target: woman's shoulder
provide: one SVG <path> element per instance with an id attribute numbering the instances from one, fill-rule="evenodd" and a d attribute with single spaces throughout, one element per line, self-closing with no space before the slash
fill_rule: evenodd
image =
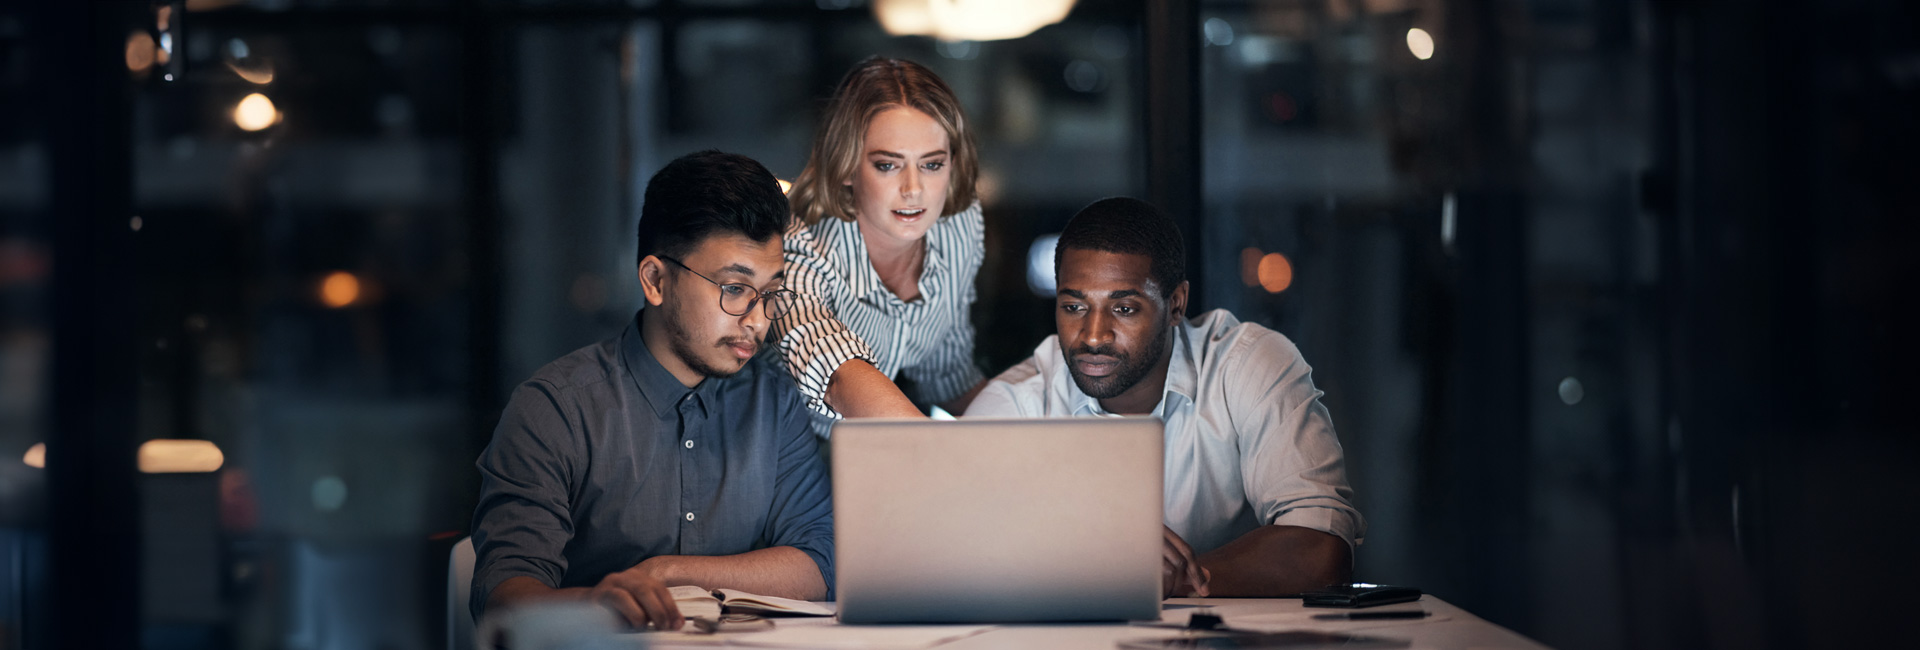
<path id="1" fill-rule="evenodd" d="M 796 254 L 812 257 L 825 257 L 833 249 L 842 243 L 849 234 L 857 236 L 857 230 L 848 227 L 853 225 L 831 217 L 824 218 L 812 224 L 806 224 L 802 219 L 795 217 L 784 234 L 783 251 L 790 257 Z"/>
<path id="2" fill-rule="evenodd" d="M 966 249 L 978 249 L 984 246 L 984 221 L 982 204 L 977 200 L 968 207 L 944 218 L 933 227 L 933 235 L 945 240 L 949 240 Z"/>

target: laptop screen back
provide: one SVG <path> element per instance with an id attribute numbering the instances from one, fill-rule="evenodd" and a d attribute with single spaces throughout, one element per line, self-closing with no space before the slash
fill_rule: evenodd
<path id="1" fill-rule="evenodd" d="M 848 420 L 836 424 L 831 438 L 839 618 L 846 623 L 909 622 L 996 622 L 1153 619 L 1159 617 L 1162 510 L 1162 423 L 1152 418 L 1077 418 L 1034 420 Z"/>

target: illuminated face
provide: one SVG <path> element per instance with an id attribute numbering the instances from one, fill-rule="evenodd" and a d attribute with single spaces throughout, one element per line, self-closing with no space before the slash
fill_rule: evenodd
<path id="1" fill-rule="evenodd" d="M 763 290 L 779 289 L 785 279 L 781 250 L 782 238 L 777 236 L 760 243 L 738 234 L 709 237 L 681 259 L 686 268 L 662 262 L 662 289 L 658 307 L 665 319 L 672 355 L 703 377 L 727 377 L 739 371 L 758 352 L 765 339 L 769 323 L 762 305 L 756 304 L 743 315 L 729 315 L 721 305 L 722 284 L 743 284 Z"/>
<path id="2" fill-rule="evenodd" d="M 853 191 L 856 216 L 862 234 L 871 246 L 895 247 L 920 242 L 937 219 L 946 202 L 950 178 L 949 169 L 950 148 L 946 131 L 930 116 L 913 108 L 893 107 L 878 114 L 868 123 L 861 149 L 861 159 L 854 174 L 846 183 Z"/>
<path id="3" fill-rule="evenodd" d="M 1147 256 L 1075 249 L 1060 250 L 1055 317 L 1059 343 L 1077 387 L 1092 398 L 1144 405 L 1148 411 L 1159 401 L 1170 352 L 1172 328 L 1180 320 L 1186 298 L 1185 283 L 1166 298 L 1151 276 L 1151 259 Z"/>

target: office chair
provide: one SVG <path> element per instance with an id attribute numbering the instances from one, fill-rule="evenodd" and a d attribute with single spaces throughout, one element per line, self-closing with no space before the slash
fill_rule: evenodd
<path id="1" fill-rule="evenodd" d="M 469 606 L 469 598 L 475 561 L 475 550 L 471 536 L 460 540 L 450 551 L 447 592 L 447 634 L 448 650 L 474 650 L 473 638 L 475 625 Z"/>

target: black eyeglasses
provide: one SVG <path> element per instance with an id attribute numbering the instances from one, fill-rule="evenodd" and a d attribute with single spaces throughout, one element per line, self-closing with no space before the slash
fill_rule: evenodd
<path id="1" fill-rule="evenodd" d="M 673 263 L 720 288 L 720 306 L 725 313 L 735 316 L 743 316 L 749 313 L 757 303 L 762 305 L 764 313 L 769 320 L 777 320 L 785 316 L 790 310 L 796 294 L 784 288 L 767 291 L 762 291 L 743 283 L 720 283 L 692 269 L 682 262 L 671 257 L 661 255 L 656 257 Z"/>

